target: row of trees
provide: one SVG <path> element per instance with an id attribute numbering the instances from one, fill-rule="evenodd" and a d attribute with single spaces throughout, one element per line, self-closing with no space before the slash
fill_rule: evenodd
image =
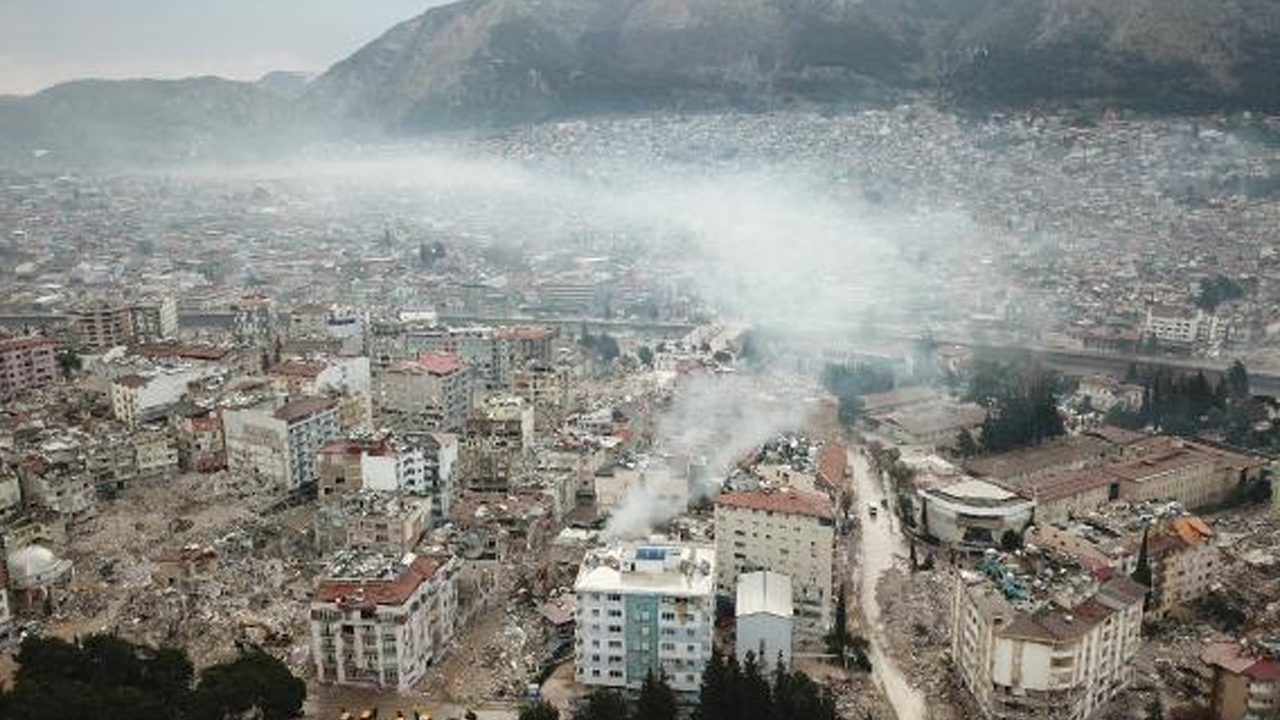
<path id="1" fill-rule="evenodd" d="M 693 713 L 694 720 L 840 720 L 834 700 L 829 690 L 820 686 L 802 672 L 791 670 L 779 663 L 773 672 L 766 674 L 751 653 L 741 665 L 733 657 L 726 659 L 714 652 L 702 675 L 700 701 Z M 650 673 L 646 678 L 633 704 L 617 691 L 603 690 L 593 693 L 574 711 L 570 720 L 675 720 L 680 712 L 676 695 L 664 678 Z M 541 701 L 524 706 L 520 711 L 519 720 L 561 720 L 559 710 L 549 702 Z"/>
<path id="2" fill-rule="evenodd" d="M 839 402 L 839 419 L 846 425 L 854 423 L 862 408 L 862 396 L 892 390 L 894 386 L 894 377 L 891 369 L 877 364 L 861 363 L 853 365 L 837 363 L 827 363 L 820 376 L 821 383 L 826 390 L 836 396 Z"/>
<path id="3" fill-rule="evenodd" d="M 1114 407 L 1107 415 L 1107 422 L 1132 429 L 1153 428 L 1165 433 L 1189 436 L 1207 432 L 1220 434 L 1227 443 L 1246 448 L 1267 451 L 1280 450 L 1280 426 L 1271 420 L 1273 399 L 1252 396 L 1248 371 L 1245 365 L 1237 360 L 1230 365 L 1222 377 L 1212 384 L 1203 373 L 1179 373 L 1167 368 L 1141 368 L 1131 365 L 1126 380 L 1143 386 L 1142 402 L 1137 411 Z"/>
<path id="4" fill-rule="evenodd" d="M 603 332 L 598 335 L 591 334 L 584 324 L 578 342 L 580 346 L 594 353 L 605 364 L 611 363 L 620 356 L 621 352 L 617 339 L 611 335 Z"/>
<path id="5" fill-rule="evenodd" d="M 958 444 L 962 453 L 967 450 L 997 452 L 1036 445 L 1065 433 L 1065 428 L 1057 407 L 1057 377 L 1036 367 L 1019 368 L 994 361 L 982 360 L 975 362 L 969 385 L 968 399 L 988 408 L 979 439 L 959 437 Z"/>
<path id="6" fill-rule="evenodd" d="M 31 637 L 24 641 L 17 656 L 18 668 L 12 688 L 0 694 L 0 717 L 15 720 L 62 720 L 66 718 L 94 718 L 100 720 L 224 720 L 249 714 L 264 720 L 283 720 L 301 715 L 307 687 L 279 661 L 256 648 L 247 648 L 233 661 L 208 667 L 196 678 L 192 664 L 183 649 L 136 645 L 115 636 L 101 634 L 73 643 L 54 638 Z"/>

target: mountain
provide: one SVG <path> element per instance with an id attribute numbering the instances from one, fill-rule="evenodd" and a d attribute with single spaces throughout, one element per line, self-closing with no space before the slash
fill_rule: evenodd
<path id="1" fill-rule="evenodd" d="M 177 80 L 84 80 L 59 84 L 28 97 L 0 97 L 0 158 L 12 164 L 28 164 L 38 157 L 43 165 L 86 165 L 116 163 L 142 164 L 188 160 L 206 160 L 232 152 L 248 156 L 272 144 L 276 131 L 291 112 L 289 102 L 284 96 L 252 84 L 206 77 Z"/>
<path id="2" fill-rule="evenodd" d="M 404 129 L 529 119 L 602 109 L 643 109 L 657 104 L 696 107 L 732 104 L 752 107 L 804 100 L 876 100 L 902 89 L 927 89 L 961 104 L 1005 105 L 1090 101 L 1169 110 L 1232 107 L 1276 108 L 1280 103 L 1280 8 L 1275 0 L 464 0 L 399 24 L 313 81 L 303 99 L 312 110 L 334 112 L 347 120 Z"/>
<path id="3" fill-rule="evenodd" d="M 436 128 L 519 122 L 602 111 L 644 111 L 656 108 L 765 108 L 795 103 L 852 104 L 891 100 L 903 91 L 925 91 L 958 106 L 994 107 L 1085 103 L 1174 112 L 1245 108 L 1280 111 L 1280 0 L 460 0 L 401 23 L 308 83 L 298 74 L 272 74 L 253 84 L 206 78 L 171 81 L 68 82 L 26 98 L 0 97 L 0 158 L 31 161 L 33 150 L 49 150 L 42 162 L 155 162 L 257 154 L 322 132 L 413 132 Z"/>

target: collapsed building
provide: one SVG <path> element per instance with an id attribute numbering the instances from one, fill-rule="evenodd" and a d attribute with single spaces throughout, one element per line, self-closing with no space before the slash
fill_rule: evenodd
<path id="1" fill-rule="evenodd" d="M 1133 673 L 1132 663 L 1140 648 L 1143 607 L 1148 588 L 1121 574 L 1101 582 L 1075 562 L 1041 554 L 1002 555 L 990 550 L 975 571 L 960 570 L 955 578 L 950 620 L 951 656 L 962 682 L 985 717 L 1004 720 L 1084 720 L 1095 715 L 1130 684 Z"/>

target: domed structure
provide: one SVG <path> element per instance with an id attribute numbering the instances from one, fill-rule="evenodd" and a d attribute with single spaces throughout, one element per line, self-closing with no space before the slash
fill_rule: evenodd
<path id="1" fill-rule="evenodd" d="M 71 561 L 60 559 L 51 551 L 39 545 L 30 545 L 14 551 L 7 557 L 7 566 L 10 582 L 15 591 L 34 590 L 47 587 L 56 583 L 67 575 L 71 569 Z"/>

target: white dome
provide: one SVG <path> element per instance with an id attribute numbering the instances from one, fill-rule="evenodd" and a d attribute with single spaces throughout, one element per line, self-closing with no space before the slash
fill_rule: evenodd
<path id="1" fill-rule="evenodd" d="M 18 589 L 27 589 L 40 586 L 55 581 L 68 571 L 70 567 L 69 561 L 59 559 L 48 549 L 38 545 L 30 545 L 12 552 L 7 559 L 7 567 L 11 583 Z"/>

